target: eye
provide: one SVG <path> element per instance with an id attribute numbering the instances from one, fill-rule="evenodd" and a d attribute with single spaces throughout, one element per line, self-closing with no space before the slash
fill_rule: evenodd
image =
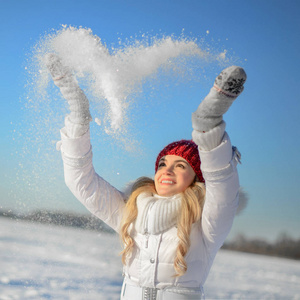
<path id="1" fill-rule="evenodd" d="M 180 163 L 176 165 L 179 166 L 177 167 L 184 169 L 186 168 L 184 164 Z"/>
<path id="2" fill-rule="evenodd" d="M 162 162 L 159 162 L 158 167 L 159 168 L 160 168 L 166 165 L 164 161 L 160 161 Z"/>

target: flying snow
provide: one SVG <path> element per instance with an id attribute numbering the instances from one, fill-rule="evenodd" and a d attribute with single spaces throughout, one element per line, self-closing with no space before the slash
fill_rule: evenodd
<path id="1" fill-rule="evenodd" d="M 91 29 L 79 28 L 63 26 L 60 30 L 44 36 L 34 48 L 33 61 L 38 71 L 33 77 L 37 91 L 34 93 L 44 96 L 46 88 L 49 83 L 50 77 L 45 64 L 44 58 L 47 53 L 54 53 L 59 56 L 63 64 L 69 67 L 80 83 L 84 83 L 84 92 L 90 92 L 95 103 L 101 107 L 95 119 L 96 124 L 103 126 L 106 133 L 116 138 L 122 137 L 124 143 L 132 143 L 132 139 L 126 139 L 127 126 L 130 122 L 130 103 L 137 100 L 134 95 L 140 90 L 144 81 L 161 71 L 170 72 L 177 75 L 188 72 L 190 60 L 203 61 L 219 61 L 225 58 L 225 52 L 213 55 L 209 51 L 201 49 L 196 40 L 188 39 L 183 37 L 177 38 L 167 36 L 160 38 L 143 36 L 142 40 L 135 40 L 123 43 L 119 40 L 119 46 L 109 49 L 99 36 L 94 35 Z"/>

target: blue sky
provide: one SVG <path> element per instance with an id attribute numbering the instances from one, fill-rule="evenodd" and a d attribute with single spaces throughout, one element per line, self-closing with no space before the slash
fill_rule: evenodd
<path id="1" fill-rule="evenodd" d="M 246 210 L 235 219 L 231 237 L 241 232 L 250 237 L 255 236 L 273 240 L 284 231 L 294 237 L 300 238 L 300 198 L 298 190 L 300 167 L 299 116 L 300 108 L 300 95 L 298 87 L 300 42 L 298 37 L 300 28 L 299 12 L 300 8 L 299 1 L 254 0 L 250 1 L 168 1 L 65 1 L 13 1 L 0 1 L 1 39 L 0 56 L 1 62 L 0 85 L 2 93 L 1 106 L 2 117 L 0 121 L 1 161 L 0 205 L 4 208 L 24 212 L 41 208 L 86 212 L 64 186 L 60 155 L 55 149 L 54 141 L 59 139 L 59 128 L 64 124 L 59 117 L 47 132 L 45 125 L 49 120 L 43 113 L 26 107 L 28 87 L 24 87 L 29 78 L 25 68 L 32 48 L 44 34 L 52 30 L 59 30 L 62 24 L 91 28 L 94 34 L 100 37 L 109 49 L 118 44 L 118 39 L 136 39 L 144 33 L 149 36 L 170 35 L 180 36 L 183 31 L 187 37 L 205 40 L 205 44 L 221 51 L 227 49 L 229 54 L 246 69 L 248 76 L 245 91 L 226 115 L 227 128 L 233 144 L 237 145 L 242 155 L 242 164 L 239 168 L 241 185 L 248 194 L 250 199 Z M 129 181 L 143 175 L 152 176 L 157 153 L 168 143 L 179 139 L 191 137 L 190 116 L 208 91 L 220 68 L 206 66 L 206 78 L 197 84 L 179 83 L 170 88 L 172 81 L 157 85 L 153 93 L 149 94 L 150 86 L 146 83 L 131 112 L 135 117 L 131 128 L 133 136 L 139 141 L 143 150 L 142 156 L 127 153 L 102 132 L 100 127 L 93 124 L 91 128 L 95 167 L 99 174 L 119 188 Z M 54 111 L 61 107 L 56 102 Z M 43 122 L 42 131 L 38 128 Z"/>

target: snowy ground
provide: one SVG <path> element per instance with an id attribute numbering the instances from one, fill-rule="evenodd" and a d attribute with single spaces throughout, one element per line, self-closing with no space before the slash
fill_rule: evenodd
<path id="1" fill-rule="evenodd" d="M 58 299 L 102 300 L 119 299 L 119 294 L 122 281 L 122 268 L 118 254 L 120 250 L 120 244 L 117 236 L 89 231 L 62 227 L 47 226 L 36 223 L 18 222 L 0 217 L 0 299 Z M 300 299 L 300 262 L 298 261 L 220 250 L 205 286 L 206 299 Z"/>

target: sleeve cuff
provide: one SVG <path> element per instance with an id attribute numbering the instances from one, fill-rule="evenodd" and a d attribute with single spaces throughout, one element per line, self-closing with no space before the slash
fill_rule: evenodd
<path id="1" fill-rule="evenodd" d="M 91 149 L 90 138 L 90 132 L 89 130 L 83 135 L 77 138 L 69 138 L 67 135 L 66 128 L 62 128 L 60 132 L 61 134 L 61 145 L 60 149 L 62 153 L 66 156 L 73 158 L 79 158 L 83 157 L 89 153 Z"/>
<path id="2" fill-rule="evenodd" d="M 227 133 L 225 132 L 223 139 L 220 145 L 213 149 L 209 151 L 206 151 L 199 149 L 199 153 L 201 161 L 201 170 L 204 172 L 212 172 L 212 171 L 224 169 L 229 164 L 232 159 L 232 147 L 230 139 Z"/>
<path id="3" fill-rule="evenodd" d="M 202 132 L 195 130 L 193 130 L 192 135 L 192 137 L 194 141 L 198 146 L 200 150 L 209 151 L 215 148 L 220 145 L 222 140 L 224 136 L 226 124 L 223 120 L 221 124 L 206 132 Z"/>

